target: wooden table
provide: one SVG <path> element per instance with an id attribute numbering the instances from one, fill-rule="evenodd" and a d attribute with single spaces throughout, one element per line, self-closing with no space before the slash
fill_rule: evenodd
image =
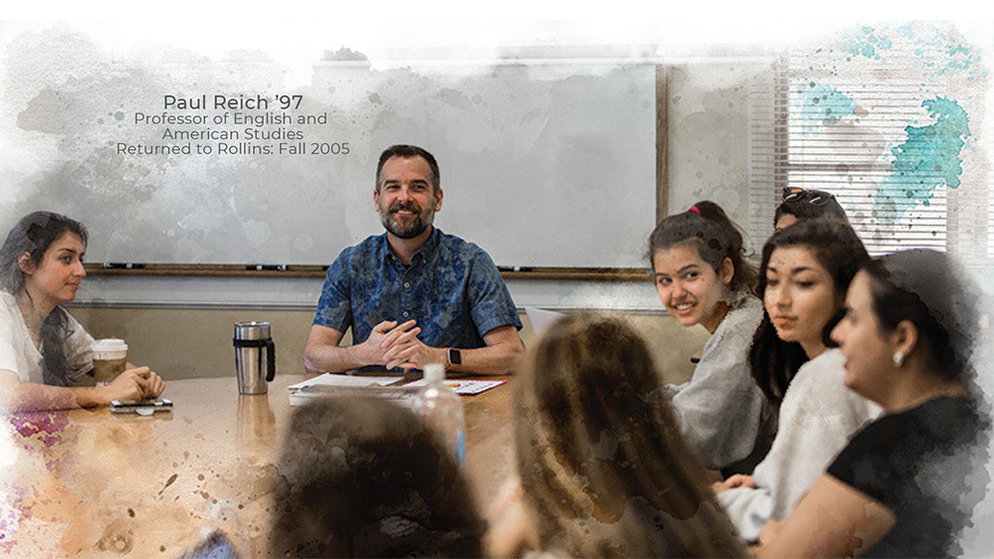
<path id="1" fill-rule="evenodd" d="M 0 417 L 0 554 L 15 557 L 178 557 L 214 528 L 222 528 L 245 558 L 266 556 L 271 496 L 281 438 L 291 414 L 287 386 L 305 379 L 305 375 L 279 375 L 270 385 L 268 395 L 240 396 L 235 377 L 170 381 L 163 396 L 174 401 L 174 411 L 146 417 L 113 414 L 107 409 L 27 413 Z M 513 469 L 511 424 L 513 391 L 510 382 L 479 395 L 464 397 L 467 427 L 467 473 L 480 505 L 487 506 Z"/>

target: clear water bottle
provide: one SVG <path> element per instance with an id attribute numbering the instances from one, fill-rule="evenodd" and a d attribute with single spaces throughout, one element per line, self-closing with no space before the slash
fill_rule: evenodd
<path id="1" fill-rule="evenodd" d="M 439 436 L 460 465 L 465 465 L 465 426 L 463 405 L 460 396 L 445 384 L 445 372 L 442 364 L 428 364 L 423 371 L 426 384 L 415 397 L 412 404 L 413 411 L 421 416 L 429 427 Z"/>

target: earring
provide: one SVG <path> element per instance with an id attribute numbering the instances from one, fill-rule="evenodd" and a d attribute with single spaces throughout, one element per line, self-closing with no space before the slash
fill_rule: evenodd
<path id="1" fill-rule="evenodd" d="M 900 368 L 903 364 L 904 359 L 904 355 L 902 351 L 898 351 L 894 353 L 892 360 L 895 367 Z"/>

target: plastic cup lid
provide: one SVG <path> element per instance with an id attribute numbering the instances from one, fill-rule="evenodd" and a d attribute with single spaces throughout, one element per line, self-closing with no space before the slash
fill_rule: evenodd
<path id="1" fill-rule="evenodd" d="M 108 353 L 113 352 L 125 352 L 128 350 L 128 346 L 124 340 L 110 338 L 112 339 L 105 339 L 95 340 L 92 346 L 92 351 L 97 352 L 104 352 Z"/>

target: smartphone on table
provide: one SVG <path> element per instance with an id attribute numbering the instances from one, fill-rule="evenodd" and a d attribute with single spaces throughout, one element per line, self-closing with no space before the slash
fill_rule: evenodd
<path id="1" fill-rule="evenodd" d="M 131 402 L 122 402 L 114 399 L 111 403 L 111 409 L 112 413 L 135 413 L 139 415 L 148 416 L 160 411 L 171 411 L 173 404 L 171 400 L 162 398 L 154 401 L 150 400 Z"/>

